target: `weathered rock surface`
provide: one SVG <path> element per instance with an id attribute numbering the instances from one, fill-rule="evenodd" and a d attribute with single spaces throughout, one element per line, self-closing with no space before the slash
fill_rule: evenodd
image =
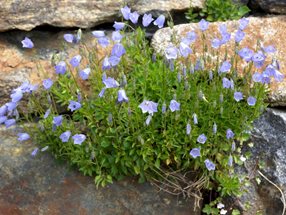
<path id="1" fill-rule="evenodd" d="M 285 162 L 286 146 L 285 142 L 286 138 L 286 110 L 272 109 L 268 109 L 254 124 L 254 129 L 252 132 L 251 142 L 254 142 L 254 147 L 249 147 L 244 150 L 246 151 L 250 151 L 252 155 L 250 159 L 245 162 L 245 168 L 241 167 L 236 167 L 236 172 L 240 174 L 246 174 L 251 180 L 250 186 L 245 187 L 248 192 L 243 195 L 243 196 L 236 199 L 236 203 L 240 202 L 245 211 L 244 215 L 254 215 L 258 214 L 269 215 L 273 215 L 282 214 L 283 205 L 281 199 L 281 195 L 277 188 L 271 184 L 264 178 L 258 174 L 257 170 L 261 171 L 265 176 L 279 187 L 280 187 L 286 196 L 286 160 Z M 259 185 L 256 180 L 255 180 L 258 176 L 261 181 Z M 258 165 L 263 164 L 265 165 Z"/>
<path id="2" fill-rule="evenodd" d="M 286 53 L 286 46 L 285 48 L 286 40 L 285 36 L 286 22 L 286 16 L 272 16 L 268 17 L 249 17 L 249 26 L 245 29 L 246 37 L 242 42 L 240 47 L 248 47 L 255 50 L 258 38 L 264 46 L 273 45 L 277 48 L 276 57 L 280 63 L 280 72 L 286 75 L 286 63 L 285 59 Z M 153 37 L 152 44 L 154 48 L 157 52 L 163 53 L 166 47 L 170 46 L 174 34 L 178 40 L 183 37 L 189 32 L 193 30 L 199 34 L 200 31 L 197 23 L 193 23 L 177 25 L 172 29 L 166 28 L 158 30 Z M 273 106 L 286 106 L 286 78 L 283 82 L 271 84 L 271 91 L 268 98 L 269 103 Z M 222 58 L 226 49 L 230 55 L 234 50 L 234 36 L 238 25 L 238 21 L 227 21 L 226 24 L 229 32 L 232 32 L 232 41 L 222 48 L 220 53 Z M 207 37 L 210 38 L 207 43 L 208 47 L 211 48 L 211 40 L 216 37 L 219 37 L 218 26 L 223 22 L 217 22 L 209 24 L 209 28 L 206 32 Z M 202 41 L 196 41 L 193 49 L 196 50 L 196 54 L 191 56 L 195 58 L 198 56 L 202 56 Z M 238 72 L 242 71 L 244 64 L 241 64 Z M 209 53 L 210 57 L 214 56 Z"/>
<path id="3" fill-rule="evenodd" d="M 60 27 L 73 27 L 88 28 L 102 23 L 113 22 L 115 18 L 119 17 L 121 7 L 127 4 L 134 10 L 136 10 L 141 14 L 147 12 L 166 12 L 176 10 L 187 10 L 190 6 L 198 8 L 202 8 L 204 0 L 179 0 L 175 1 L 171 0 L 159 0 L 155 1 L 151 0 L 119 0 L 115 1 L 109 0 L 101 1 L 103 0 L 83 0 L 79 1 L 69 0 L 62 1 L 54 0 L 29 1 L 23 0 L 7 0 L 0 3 L 0 31 L 5 31 L 13 29 L 18 29 L 27 31 L 39 26 L 48 24 L 49 25 Z"/>
<path id="4" fill-rule="evenodd" d="M 254 9 L 261 9 L 266 12 L 270 13 L 285 14 L 286 14 L 286 1 L 284 0 L 251 0 L 250 3 L 251 7 Z"/>
<path id="5" fill-rule="evenodd" d="M 201 214 L 193 211 L 193 203 L 191 199 L 187 201 L 178 199 L 177 197 L 161 192 L 148 183 L 140 184 L 134 179 L 128 179 L 115 183 L 104 188 L 96 189 L 93 179 L 85 176 L 63 164 L 57 164 L 55 160 L 46 152 L 42 152 L 35 157 L 30 156 L 31 151 L 35 148 L 34 144 L 30 142 L 19 143 L 16 136 L 16 132 L 11 129 L 6 131 L 0 125 L 0 215 L 61 215 L 65 214 L 70 215 L 94 215 L 92 214 L 105 215 L 123 214 L 130 215 L 145 215 L 155 214 L 174 215 Z"/>
<path id="6" fill-rule="evenodd" d="M 55 76 L 55 70 L 52 64 L 52 58 L 55 57 L 59 62 L 59 59 L 68 60 L 81 52 L 79 50 L 84 47 L 80 45 L 70 44 L 64 41 L 63 36 L 66 33 L 75 33 L 75 31 L 62 32 L 44 31 L 32 31 L 28 33 L 16 31 L 9 32 L 0 33 L 0 89 L 0 105 L 5 103 L 10 99 L 9 96 L 12 90 L 20 85 L 24 82 L 28 81 L 33 84 L 39 84 L 43 79 Z M 84 33 L 83 41 L 87 47 L 96 47 L 96 41 L 89 30 L 88 32 Z M 26 35 L 31 38 L 35 45 L 33 49 L 23 49 L 21 42 Z M 101 56 L 103 51 L 104 50 L 99 48 L 97 53 Z M 82 69 L 86 66 L 86 62 L 82 62 Z"/>

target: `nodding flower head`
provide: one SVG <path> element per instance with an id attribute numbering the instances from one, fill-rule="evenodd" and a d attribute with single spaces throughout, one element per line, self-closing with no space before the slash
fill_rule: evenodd
<path id="1" fill-rule="evenodd" d="M 141 107 L 142 112 L 145 113 L 147 112 L 152 115 L 155 112 L 157 112 L 158 103 L 156 103 L 152 101 L 144 100 L 139 106 L 140 109 Z"/>

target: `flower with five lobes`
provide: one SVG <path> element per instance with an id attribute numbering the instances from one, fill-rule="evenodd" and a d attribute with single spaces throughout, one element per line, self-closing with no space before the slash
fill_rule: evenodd
<path id="1" fill-rule="evenodd" d="M 180 109 L 180 103 L 179 103 L 175 100 L 174 99 L 170 101 L 170 103 L 169 107 L 171 111 L 172 112 L 181 110 Z"/>
<path id="2" fill-rule="evenodd" d="M 74 56 L 70 61 L 70 64 L 74 67 L 78 67 L 82 58 L 80 55 L 78 55 Z"/>
<path id="3" fill-rule="evenodd" d="M 27 37 L 25 37 L 24 40 L 20 41 L 22 42 L 22 46 L 23 48 L 27 48 L 30 49 L 34 47 L 34 45 L 31 39 Z"/>
<path id="4" fill-rule="evenodd" d="M 91 69 L 90 68 L 86 68 L 84 69 L 79 72 L 79 76 L 80 76 L 82 80 L 87 80 L 91 71 Z"/>
<path id="5" fill-rule="evenodd" d="M 105 32 L 103 31 L 95 30 L 97 31 L 92 31 L 92 35 L 97 38 L 100 38 L 105 37 Z"/>
<path id="6" fill-rule="evenodd" d="M 86 137 L 84 134 L 76 134 L 73 136 L 72 137 L 73 140 L 75 145 L 80 145 L 85 141 Z"/>
<path id="7" fill-rule="evenodd" d="M 81 108 L 81 104 L 79 102 L 73 101 L 71 100 L 69 104 L 68 109 L 70 109 L 72 112 Z"/>
<path id="8" fill-rule="evenodd" d="M 205 135 L 206 134 L 202 134 L 198 136 L 200 137 L 197 138 L 197 142 L 202 143 L 200 144 L 204 144 L 206 142 L 207 138 Z"/>
<path id="9" fill-rule="evenodd" d="M 103 81 L 104 85 L 105 83 L 105 88 L 115 88 L 119 87 L 119 84 L 114 78 L 108 77 L 104 80 Z"/>
<path id="10" fill-rule="evenodd" d="M 22 142 L 23 141 L 29 140 L 30 139 L 30 135 L 27 133 L 18 133 L 18 140 Z"/>
<path id="11" fill-rule="evenodd" d="M 137 24 L 139 16 L 138 12 L 134 11 L 134 12 L 129 14 L 129 19 L 133 24 Z"/>
<path id="12" fill-rule="evenodd" d="M 140 107 L 143 113 L 149 112 L 147 113 L 152 114 L 154 114 L 152 113 L 157 112 L 158 103 L 156 103 L 152 101 L 145 100 L 139 105 L 139 109 Z"/>
<path id="13" fill-rule="evenodd" d="M 123 7 L 125 8 L 121 8 L 121 12 L 125 20 L 129 20 L 130 16 L 131 10 L 128 6 Z"/>
<path id="14" fill-rule="evenodd" d="M 43 87 L 47 90 L 51 88 L 53 84 L 53 81 L 49 78 L 44 80 L 43 81 Z"/>
<path id="15" fill-rule="evenodd" d="M 142 23 L 144 27 L 148 27 L 150 24 L 154 19 L 152 18 L 152 14 L 144 14 L 143 16 Z"/>
<path id="16" fill-rule="evenodd" d="M 208 29 L 209 23 L 209 22 L 204 19 L 203 19 L 198 23 L 199 25 L 199 27 L 201 31 L 206 31 Z"/>
<path id="17" fill-rule="evenodd" d="M 178 55 L 178 51 L 176 47 L 172 46 L 169 46 L 169 47 L 165 49 L 165 55 L 168 60 L 176 59 Z"/>
<path id="18" fill-rule="evenodd" d="M 116 22 L 115 20 L 113 27 L 114 27 L 116 31 L 122 30 L 124 28 L 125 24 L 124 22 Z"/>
<path id="19" fill-rule="evenodd" d="M 204 162 L 206 167 L 209 171 L 214 170 L 215 170 L 215 164 L 211 161 L 208 159 L 207 158 Z"/>
<path id="20" fill-rule="evenodd" d="M 190 151 L 190 155 L 194 158 L 196 158 L 200 156 L 200 148 L 194 148 Z"/>
<path id="21" fill-rule="evenodd" d="M 71 135 L 71 133 L 68 129 L 68 131 L 64 132 L 60 135 L 60 138 L 62 142 L 68 142 Z"/>
<path id="22" fill-rule="evenodd" d="M 118 98 L 117 100 L 119 103 L 124 102 L 128 102 L 129 100 L 127 96 L 126 97 L 126 93 L 124 89 L 120 89 L 119 91 L 118 89 Z"/>
<path id="23" fill-rule="evenodd" d="M 163 15 L 161 15 L 152 23 L 156 26 L 158 26 L 158 28 L 162 28 L 164 26 L 165 20 L 165 16 Z"/>
<path id="24" fill-rule="evenodd" d="M 67 64 L 63 61 L 62 61 L 58 63 L 55 67 L 56 74 L 63 74 L 61 75 L 65 74 L 66 70 L 67 70 L 66 65 Z"/>
<path id="25" fill-rule="evenodd" d="M 232 130 L 231 129 L 227 129 L 226 134 L 226 138 L 228 139 L 232 139 L 234 136 L 234 134 Z"/>

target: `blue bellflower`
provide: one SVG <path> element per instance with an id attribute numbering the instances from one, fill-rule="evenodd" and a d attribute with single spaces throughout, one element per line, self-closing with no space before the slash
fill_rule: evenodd
<path id="1" fill-rule="evenodd" d="M 60 114 L 59 116 L 53 117 L 53 124 L 56 126 L 60 126 L 62 124 L 63 118 Z"/>
<path id="2" fill-rule="evenodd" d="M 10 96 L 12 100 L 12 102 L 18 103 L 16 102 L 18 102 L 22 99 L 23 95 L 22 91 L 19 89 L 17 90 L 15 90 Z"/>
<path id="3" fill-rule="evenodd" d="M 245 33 L 243 31 L 239 30 L 238 30 L 235 35 L 235 42 L 239 43 L 244 39 L 245 35 Z"/>
<path id="4" fill-rule="evenodd" d="M 242 92 L 234 92 L 234 99 L 238 102 L 242 100 L 243 99 L 243 95 Z"/>
<path id="5" fill-rule="evenodd" d="M 47 109 L 47 111 L 45 113 L 43 118 L 45 119 L 50 115 L 51 111 L 51 109 Z"/>
<path id="6" fill-rule="evenodd" d="M 224 61 L 220 67 L 219 70 L 220 73 L 225 73 L 229 71 L 230 71 L 231 67 L 231 66 L 230 62 L 226 61 Z"/>
<path id="7" fill-rule="evenodd" d="M 199 27 L 201 31 L 206 31 L 208 29 L 209 23 L 209 22 L 204 19 L 203 19 L 198 23 L 199 25 Z"/>
<path id="8" fill-rule="evenodd" d="M 202 134 L 198 136 L 197 141 L 198 142 L 202 144 L 204 144 L 206 142 L 207 138 L 205 135 L 206 134 Z"/>
<path id="9" fill-rule="evenodd" d="M 0 124 L 6 123 L 4 122 L 7 120 L 7 116 L 0 116 Z"/>
<path id="10" fill-rule="evenodd" d="M 98 39 L 98 43 L 101 47 L 106 48 L 110 43 L 108 38 L 106 37 L 102 37 Z"/>
<path id="11" fill-rule="evenodd" d="M 72 137 L 73 140 L 75 145 L 80 145 L 85 141 L 86 137 L 84 134 L 76 134 L 73 136 Z"/>
<path id="12" fill-rule="evenodd" d="M 115 88 L 119 87 L 119 84 L 114 78 L 108 77 L 104 80 L 103 79 L 103 83 L 104 83 L 106 88 Z"/>
<path id="13" fill-rule="evenodd" d="M 53 84 L 53 81 L 49 78 L 44 80 L 43 81 L 43 87 L 47 90 L 51 88 Z"/>
<path id="14" fill-rule="evenodd" d="M 169 47 L 165 49 L 165 55 L 168 60 L 172 60 L 173 58 L 173 60 L 177 58 L 178 54 L 177 52 L 178 52 L 176 47 L 172 46 L 169 46 Z"/>
<path id="15" fill-rule="evenodd" d="M 30 135 L 27 133 L 19 133 L 17 134 L 18 136 L 18 140 L 22 142 L 30 139 Z"/>
<path id="16" fill-rule="evenodd" d="M 97 38 L 100 38 L 105 37 L 105 32 L 103 31 L 95 30 L 97 31 L 92 31 L 92 35 Z"/>
<path id="17" fill-rule="evenodd" d="M 221 46 L 221 42 L 218 38 L 214 38 L 212 41 L 211 46 L 216 49 L 217 49 Z"/>
<path id="18" fill-rule="evenodd" d="M 195 41 L 197 38 L 197 34 L 193 31 L 189 32 L 188 32 L 186 36 L 186 38 L 190 40 L 191 43 L 195 42 Z"/>
<path id="19" fill-rule="evenodd" d="M 38 146 L 37 148 L 36 148 L 32 151 L 31 156 L 34 157 L 36 156 L 39 150 Z"/>
<path id="20" fill-rule="evenodd" d="M 152 18 L 152 14 L 144 14 L 143 16 L 142 23 L 144 27 L 148 27 L 150 24 L 154 19 Z"/>
<path id="21" fill-rule="evenodd" d="M 78 67 L 80 63 L 82 57 L 79 55 L 74 56 L 70 61 L 70 64 L 74 67 Z"/>
<path id="22" fill-rule="evenodd" d="M 129 100 L 127 96 L 126 97 L 126 93 L 124 89 L 120 89 L 119 91 L 118 89 L 118 96 L 117 100 L 119 103 L 124 102 L 128 102 Z"/>
<path id="23" fill-rule="evenodd" d="M 169 107 L 171 111 L 172 112 L 181 110 L 180 109 L 180 103 L 176 102 L 178 101 L 172 100 L 171 99 Z"/>
<path id="24" fill-rule="evenodd" d="M 60 138 L 62 142 L 68 142 L 71 135 L 71 133 L 68 129 L 68 131 L 62 133 L 59 138 Z"/>
<path id="25" fill-rule="evenodd" d="M 152 115 L 155 112 L 157 112 L 158 103 L 156 103 L 152 101 L 144 100 L 139 106 L 140 109 L 141 107 L 142 112 L 145 113 L 147 112 Z"/>
<path id="26" fill-rule="evenodd" d="M 238 55 L 242 58 L 247 62 L 249 62 L 251 60 L 254 53 L 253 50 L 250 49 L 245 47 L 238 51 Z"/>
<path id="27" fill-rule="evenodd" d="M 207 158 L 204 162 L 206 167 L 209 171 L 215 170 L 215 164 L 211 161 L 208 159 Z"/>
<path id="28" fill-rule="evenodd" d="M 114 56 L 110 56 L 108 59 L 110 65 L 113 67 L 117 66 L 120 62 L 120 57 Z"/>
<path id="29" fill-rule="evenodd" d="M 190 123 L 187 123 L 186 128 L 186 134 L 189 135 L 190 135 L 191 131 L 191 127 Z"/>
<path id="30" fill-rule="evenodd" d="M 192 52 L 192 49 L 188 46 L 190 45 L 184 44 L 186 43 L 181 42 L 179 48 L 181 55 L 185 58 L 189 56 Z"/>
<path id="31" fill-rule="evenodd" d="M 123 45 L 119 43 L 118 43 L 114 45 L 111 52 L 111 55 L 115 56 L 119 58 L 126 53 L 126 51 Z"/>
<path id="32" fill-rule="evenodd" d="M 106 56 L 103 61 L 102 66 L 102 70 L 107 70 L 111 69 L 111 65 L 109 61 L 109 58 Z"/>
<path id="33" fill-rule="evenodd" d="M 0 107 L 0 116 L 4 116 L 6 114 L 7 110 L 8 110 L 6 105 L 4 105 Z"/>
<path id="34" fill-rule="evenodd" d="M 269 46 L 263 47 L 263 51 L 266 53 L 275 53 L 276 52 L 276 48 L 274 46 L 270 45 Z"/>
<path id="35" fill-rule="evenodd" d="M 25 37 L 24 40 L 20 41 L 22 42 L 22 46 L 23 48 L 27 48 L 30 49 L 34 47 L 34 45 L 31 39 L 27 37 Z"/>
<path id="36" fill-rule="evenodd" d="M 164 26 L 165 20 L 165 16 L 163 15 L 161 15 L 152 23 L 156 26 L 158 26 L 158 28 L 162 28 Z"/>
<path id="37" fill-rule="evenodd" d="M 67 64 L 63 61 L 62 61 L 58 63 L 55 67 L 56 74 L 63 74 L 61 75 L 65 74 L 66 70 L 67 70 L 66 65 Z"/>
<path id="38" fill-rule="evenodd" d="M 70 100 L 72 101 L 68 101 L 70 102 L 68 108 L 68 110 L 69 108 L 72 112 L 81 108 L 81 104 L 78 102 L 74 101 Z"/>
<path id="39" fill-rule="evenodd" d="M 111 37 L 113 41 L 118 42 L 120 42 L 123 37 L 120 33 L 119 31 L 113 31 L 112 33 L 112 37 Z"/>
<path id="40" fill-rule="evenodd" d="M 190 155 L 194 158 L 196 158 L 200 156 L 200 148 L 194 148 L 190 151 Z"/>
<path id="41" fill-rule="evenodd" d="M 114 27 L 116 31 L 122 30 L 124 28 L 125 24 L 124 22 L 116 22 L 115 20 L 113 27 Z"/>
<path id="42" fill-rule="evenodd" d="M 228 139 L 232 139 L 234 136 L 234 134 L 232 130 L 231 129 L 227 129 L 226 134 L 226 138 Z"/>
<path id="43" fill-rule="evenodd" d="M 215 122 L 213 125 L 213 134 L 216 134 L 217 132 L 217 124 Z"/>
<path id="44" fill-rule="evenodd" d="M 129 20 L 130 16 L 131 10 L 128 6 L 123 7 L 125 8 L 121 8 L 121 12 L 125 20 Z"/>
<path id="45" fill-rule="evenodd" d="M 248 105 L 250 106 L 254 106 L 256 103 L 256 98 L 252 96 L 249 96 L 247 100 Z"/>
<path id="46" fill-rule="evenodd" d="M 84 69 L 79 72 L 79 76 L 80 76 L 82 80 L 87 80 L 91 71 L 90 68 L 86 68 Z"/>
<path id="47" fill-rule="evenodd" d="M 240 19 L 239 22 L 239 28 L 240 30 L 244 30 L 247 26 L 249 24 L 249 20 L 244 17 L 245 18 Z"/>
<path id="48" fill-rule="evenodd" d="M 139 16 L 138 12 L 134 11 L 134 12 L 129 14 L 129 18 L 130 20 L 133 24 L 137 24 Z"/>
<path id="49" fill-rule="evenodd" d="M 4 123 L 6 127 L 7 128 L 8 128 L 16 124 L 16 120 L 14 119 L 7 119 Z"/>

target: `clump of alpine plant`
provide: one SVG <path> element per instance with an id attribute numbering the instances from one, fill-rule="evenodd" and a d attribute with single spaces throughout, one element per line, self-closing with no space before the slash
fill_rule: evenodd
<path id="1" fill-rule="evenodd" d="M 84 47 L 80 53 L 68 58 L 58 59 L 52 72 L 58 77 L 53 80 L 47 77 L 40 85 L 23 84 L 11 92 L 11 101 L 0 107 L 0 123 L 12 128 L 20 120 L 18 110 L 22 108 L 19 103 L 25 95 L 29 96 L 28 108 L 38 120 L 34 127 L 18 134 L 19 141 L 24 142 L 32 139 L 39 145 L 30 153 L 33 157 L 44 151 L 50 151 L 55 157 L 67 160 L 71 165 L 76 165 L 83 174 L 94 176 L 96 185 L 103 185 L 130 175 L 138 175 L 140 181 L 156 179 L 164 179 L 164 174 L 171 170 L 184 172 L 196 171 L 194 180 L 200 180 L 204 188 L 219 189 L 222 195 L 237 194 L 240 188 L 239 179 L 233 172 L 233 163 L 241 163 L 240 146 L 235 142 L 247 140 L 252 123 L 262 112 L 266 106 L 264 102 L 268 84 L 274 81 L 282 81 L 284 77 L 279 71 L 279 62 L 274 58 L 270 64 L 266 64 L 276 50 L 273 46 L 259 47 L 255 50 L 245 47 L 241 47 L 240 42 L 247 36 L 244 32 L 249 20 L 242 19 L 233 39 L 225 24 L 219 27 L 220 37 L 213 38 L 208 30 L 209 24 L 205 19 L 200 22 L 196 31 L 189 32 L 180 40 L 166 48 L 162 54 L 156 54 L 145 38 L 145 28 L 152 24 L 161 28 L 166 24 L 163 14 L 156 18 L 149 14 L 141 16 L 126 6 L 120 10 L 125 21 L 113 23 L 114 30 L 109 37 L 106 32 L 97 30 L 91 33 L 98 47 L 91 49 L 87 49 L 81 42 L 81 30 L 76 34 L 65 34 L 64 39 L 68 45 Z M 223 59 L 217 56 L 215 61 L 208 58 L 206 51 L 215 53 L 232 40 L 235 41 L 237 51 Z M 203 38 L 203 51 L 199 57 L 193 46 L 199 38 Z M 144 29 L 139 27 L 131 33 L 123 34 L 126 29 L 130 29 L 141 21 Z M 237 66 L 243 62 L 247 64 L 244 69 L 246 76 L 240 76 Z M 33 48 L 32 41 L 25 38 L 22 45 L 27 48 Z M 98 48 L 104 49 L 105 56 L 98 56 Z M 24 118 L 31 119 L 29 114 Z M 35 93 L 40 90 L 40 94 Z"/>

